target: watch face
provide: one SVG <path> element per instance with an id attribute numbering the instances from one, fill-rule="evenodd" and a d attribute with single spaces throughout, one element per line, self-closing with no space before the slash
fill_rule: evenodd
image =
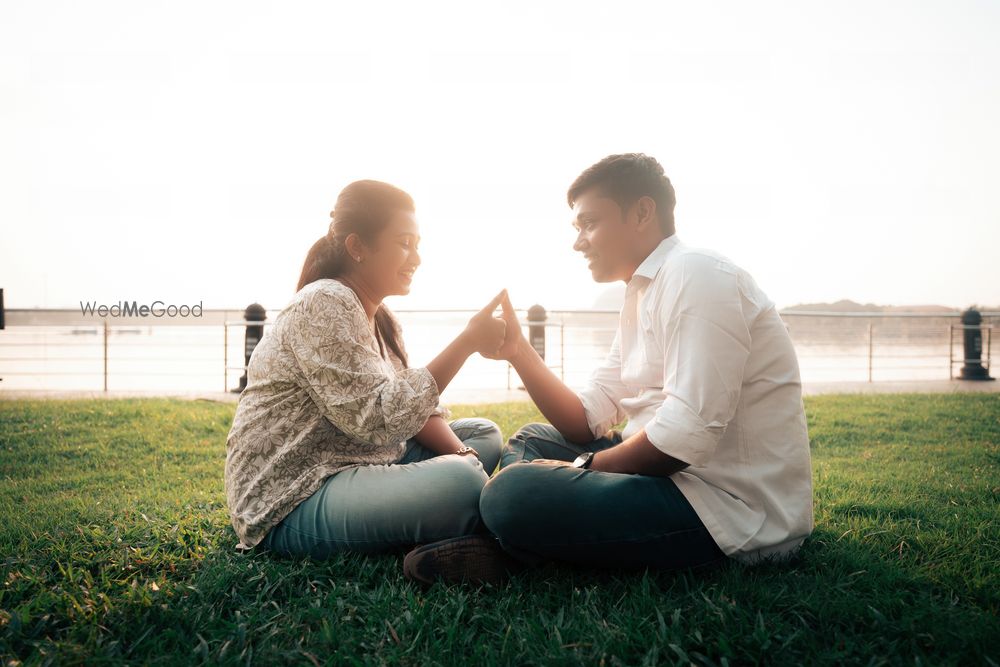
<path id="1" fill-rule="evenodd" d="M 587 468 L 593 456 L 593 452 L 587 452 L 577 457 L 573 463 L 573 466 L 579 468 Z"/>

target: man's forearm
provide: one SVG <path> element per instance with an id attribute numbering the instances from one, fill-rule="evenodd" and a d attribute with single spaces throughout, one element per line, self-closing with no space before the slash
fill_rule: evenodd
<path id="1" fill-rule="evenodd" d="M 526 339 L 522 339 L 517 352 L 510 360 L 535 404 L 552 425 L 570 441 L 580 444 L 591 442 L 594 438 L 589 426 L 583 405 L 576 393 L 567 387 L 549 368 Z"/>
<path id="2" fill-rule="evenodd" d="M 687 463 L 667 455 L 650 442 L 644 429 L 613 447 L 596 453 L 589 469 L 611 472 L 667 477 L 687 467 Z"/>

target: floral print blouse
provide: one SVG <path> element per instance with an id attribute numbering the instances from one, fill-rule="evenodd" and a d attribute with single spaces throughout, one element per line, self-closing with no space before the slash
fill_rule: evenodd
<path id="1" fill-rule="evenodd" d="M 321 279 L 303 287 L 278 315 L 252 353 L 247 372 L 248 384 L 241 395 L 227 441 L 225 491 L 232 524 L 241 541 L 237 549 L 250 549 L 301 502 L 318 490 L 328 476 L 344 469 L 363 465 L 397 463 L 402 457 L 407 439 L 413 437 L 433 414 L 448 415 L 440 406 L 437 384 L 427 368 L 404 368 L 402 362 L 386 347 L 387 358 L 383 357 L 363 306 L 354 291 L 335 279 Z"/>

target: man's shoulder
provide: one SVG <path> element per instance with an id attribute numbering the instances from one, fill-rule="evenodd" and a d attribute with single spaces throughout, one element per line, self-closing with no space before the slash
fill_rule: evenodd
<path id="1" fill-rule="evenodd" d="M 667 258 L 656 279 L 664 286 L 679 288 L 683 285 L 725 282 L 728 283 L 737 277 L 747 273 L 724 254 L 707 248 L 682 245 L 678 245 Z"/>
<path id="2" fill-rule="evenodd" d="M 679 244 L 666 262 L 661 273 L 658 277 L 662 287 L 668 293 L 680 294 L 684 293 L 693 298 L 706 297 L 718 290 L 728 291 L 735 289 L 745 297 L 763 307 L 771 302 L 747 270 L 722 253 L 708 248 L 683 245 Z"/>
<path id="3" fill-rule="evenodd" d="M 667 260 L 666 266 L 676 271 L 685 269 L 692 270 L 712 271 L 721 270 L 729 272 L 735 272 L 743 270 L 725 254 L 712 249 L 701 247 L 678 244 Z"/>

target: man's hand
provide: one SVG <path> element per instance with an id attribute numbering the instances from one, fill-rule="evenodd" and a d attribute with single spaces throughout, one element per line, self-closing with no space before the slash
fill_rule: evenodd
<path id="1" fill-rule="evenodd" d="M 521 326 L 506 290 L 501 295 L 500 304 L 502 311 L 502 319 L 506 325 L 504 341 L 495 354 L 483 354 L 486 358 L 512 361 L 526 342 Z"/>

